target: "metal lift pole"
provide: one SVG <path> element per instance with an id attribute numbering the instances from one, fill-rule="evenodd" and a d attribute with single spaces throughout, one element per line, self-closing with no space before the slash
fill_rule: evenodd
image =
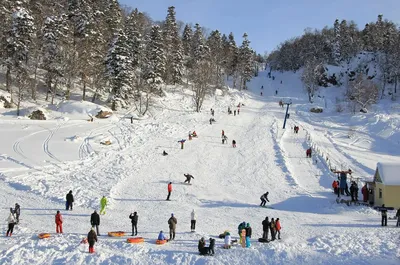
<path id="1" fill-rule="evenodd" d="M 284 130 L 285 128 L 286 122 L 288 114 L 289 107 L 290 103 L 285 103 L 287 106 L 285 117 L 283 127 Z"/>

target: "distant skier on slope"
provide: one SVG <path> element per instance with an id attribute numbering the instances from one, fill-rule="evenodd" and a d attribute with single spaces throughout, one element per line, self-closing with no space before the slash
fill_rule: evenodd
<path id="1" fill-rule="evenodd" d="M 170 196 L 172 191 L 172 182 L 169 182 L 168 187 L 168 195 L 166 200 L 169 201 L 170 200 Z"/>
<path id="2" fill-rule="evenodd" d="M 269 192 L 267 192 L 263 194 L 260 198 L 261 202 L 260 206 L 265 206 L 267 201 L 269 202 L 268 197 Z"/>
<path id="3" fill-rule="evenodd" d="M 6 235 L 6 237 L 10 236 L 11 237 L 13 232 L 14 226 L 16 222 L 15 218 L 12 212 L 12 208 L 10 209 L 11 211 L 8 218 L 7 217 L 8 229 Z"/>
<path id="4" fill-rule="evenodd" d="M 101 209 L 100 210 L 100 214 L 104 214 L 102 215 L 106 214 L 106 213 L 105 209 L 108 204 L 107 198 L 104 196 L 103 196 L 100 202 Z"/>
<path id="5" fill-rule="evenodd" d="M 70 190 L 68 194 L 66 196 L 66 210 L 72 210 L 73 208 L 74 196 L 73 198 L 72 190 Z"/>

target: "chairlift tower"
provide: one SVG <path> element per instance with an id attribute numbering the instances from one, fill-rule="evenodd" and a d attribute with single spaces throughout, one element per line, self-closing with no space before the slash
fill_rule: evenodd
<path id="1" fill-rule="evenodd" d="M 288 102 L 283 103 L 283 105 L 287 105 L 285 117 L 283 127 L 284 130 L 286 125 L 286 121 L 287 119 L 289 114 L 288 113 L 289 107 L 292 103 L 291 100 Z"/>

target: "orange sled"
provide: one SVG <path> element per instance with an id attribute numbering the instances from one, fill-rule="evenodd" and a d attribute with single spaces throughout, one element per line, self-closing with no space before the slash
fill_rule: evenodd
<path id="1" fill-rule="evenodd" d="M 121 231 L 117 231 L 113 232 L 108 232 L 108 236 L 113 237 L 121 237 L 125 235 L 125 232 Z"/>
<path id="2" fill-rule="evenodd" d="M 156 240 L 156 244 L 158 245 L 162 245 L 168 242 L 166 241 L 168 240 Z"/>
<path id="3" fill-rule="evenodd" d="M 40 233 L 38 236 L 40 239 L 49 238 L 51 236 L 50 233 Z"/>
<path id="4" fill-rule="evenodd" d="M 144 242 L 144 238 L 140 237 L 135 237 L 137 238 L 128 238 L 127 241 L 129 243 L 137 244 L 138 243 L 142 243 Z"/>

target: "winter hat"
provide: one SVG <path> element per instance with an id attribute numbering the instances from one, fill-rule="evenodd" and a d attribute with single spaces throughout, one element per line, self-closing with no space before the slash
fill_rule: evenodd
<path id="1" fill-rule="evenodd" d="M 174 215 L 172 212 L 171 214 L 172 218 Z"/>
<path id="2" fill-rule="evenodd" d="M 250 227 L 250 223 L 247 223 L 247 227 Z"/>

